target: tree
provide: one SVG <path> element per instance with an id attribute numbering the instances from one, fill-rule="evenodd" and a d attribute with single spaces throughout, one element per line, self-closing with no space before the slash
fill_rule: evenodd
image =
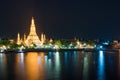
<path id="1" fill-rule="evenodd" d="M 54 43 L 54 45 L 56 45 L 60 47 L 62 46 L 62 42 L 59 40 L 55 40 Z"/>

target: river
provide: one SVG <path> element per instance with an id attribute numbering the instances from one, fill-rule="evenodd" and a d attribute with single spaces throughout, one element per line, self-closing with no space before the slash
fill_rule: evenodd
<path id="1" fill-rule="evenodd" d="M 82 51 L 63 51 L 61 52 L 36 52 L 18 53 L 0 53 L 0 80 L 120 80 L 120 54 L 119 52 L 105 51 L 86 52 Z"/>

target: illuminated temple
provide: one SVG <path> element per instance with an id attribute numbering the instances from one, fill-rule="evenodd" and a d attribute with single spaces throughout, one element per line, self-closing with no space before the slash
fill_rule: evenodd
<path id="1" fill-rule="evenodd" d="M 18 33 L 17 39 L 17 43 L 18 45 L 23 44 L 27 46 L 31 46 L 32 44 L 39 45 L 40 46 L 44 44 L 42 43 L 44 43 L 46 39 L 45 34 L 41 34 L 41 38 L 39 40 L 39 37 L 36 32 L 36 26 L 35 28 L 34 18 L 32 17 L 30 29 L 29 35 L 27 37 L 24 33 L 24 39 L 20 38 L 20 34 Z"/>

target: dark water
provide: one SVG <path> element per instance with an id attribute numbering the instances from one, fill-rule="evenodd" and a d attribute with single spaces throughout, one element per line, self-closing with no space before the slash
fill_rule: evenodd
<path id="1" fill-rule="evenodd" d="M 118 52 L 108 52 L 104 51 L 90 52 L 70 51 L 72 52 L 38 52 L 20 53 L 10 53 L 8 54 L 0 53 L 0 80 L 120 80 L 120 53 Z"/>

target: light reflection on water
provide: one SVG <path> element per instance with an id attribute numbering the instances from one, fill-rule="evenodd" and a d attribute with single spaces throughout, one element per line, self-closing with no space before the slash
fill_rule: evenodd
<path id="1" fill-rule="evenodd" d="M 68 57 L 68 53 L 66 51 L 64 54 L 65 64 L 67 64 Z"/>
<path id="2" fill-rule="evenodd" d="M 7 75 L 6 72 L 6 63 L 7 65 L 6 60 L 6 55 L 4 53 L 0 53 L 0 76 L 6 76 Z M 7 79 L 5 77 L 3 78 L 0 77 L 0 80 L 5 79 Z"/>
<path id="3" fill-rule="evenodd" d="M 14 54 L 12 53 L 8 54 L 0 53 L 0 80 L 4 79 L 5 80 L 9 79 L 16 80 L 77 80 L 75 79 L 84 80 L 90 80 L 88 79 L 97 80 L 107 80 L 107 77 L 109 80 L 109 76 L 112 76 L 113 79 L 115 77 L 108 73 L 111 71 L 111 70 L 118 74 L 119 77 L 120 73 L 120 52 L 119 54 L 115 52 L 113 53 L 115 54 L 108 53 L 102 52 L 104 51 L 94 52 L 89 52 L 71 51 L 65 52 L 34 52 L 22 53 Z M 114 62 L 111 64 L 108 58 L 108 56 L 112 56 L 109 58 Z M 107 66 L 111 65 L 115 67 L 115 68 Z M 119 78 L 115 78 L 117 80 L 117 79 L 119 80 Z M 114 55 L 119 55 L 117 56 L 113 56 Z M 104 70 L 107 69 L 108 71 Z M 118 70 L 115 70 L 116 69 Z"/>
<path id="4" fill-rule="evenodd" d="M 38 54 L 34 52 L 35 53 L 30 53 L 25 55 L 25 71 L 26 79 L 29 80 L 38 80 L 39 78 L 39 74 L 38 76 L 39 72 L 39 67 L 38 58 Z M 34 74 L 35 74 L 35 75 L 34 76 Z M 40 73 L 40 75 L 41 75 L 41 74 Z"/>
<path id="5" fill-rule="evenodd" d="M 103 51 L 99 51 L 99 56 L 98 60 L 99 58 L 98 62 L 99 60 L 98 65 L 98 80 L 105 80 L 105 71 L 104 66 L 105 68 L 104 63 L 104 55 Z"/>
<path id="6" fill-rule="evenodd" d="M 57 73 L 59 73 L 60 69 L 60 59 L 59 52 L 55 52 L 57 53 L 54 53 L 55 59 L 55 68 Z"/>
<path id="7" fill-rule="evenodd" d="M 87 54 L 85 54 L 83 62 L 83 80 L 88 80 L 89 79 L 88 76 L 89 65 L 88 58 L 89 58 Z"/>
<path id="8" fill-rule="evenodd" d="M 118 59 L 118 75 L 120 79 L 120 50 L 119 48 Z"/>
<path id="9" fill-rule="evenodd" d="M 77 52 L 75 50 L 73 53 L 73 58 L 74 62 L 73 60 L 74 65 L 76 65 L 77 56 Z"/>

